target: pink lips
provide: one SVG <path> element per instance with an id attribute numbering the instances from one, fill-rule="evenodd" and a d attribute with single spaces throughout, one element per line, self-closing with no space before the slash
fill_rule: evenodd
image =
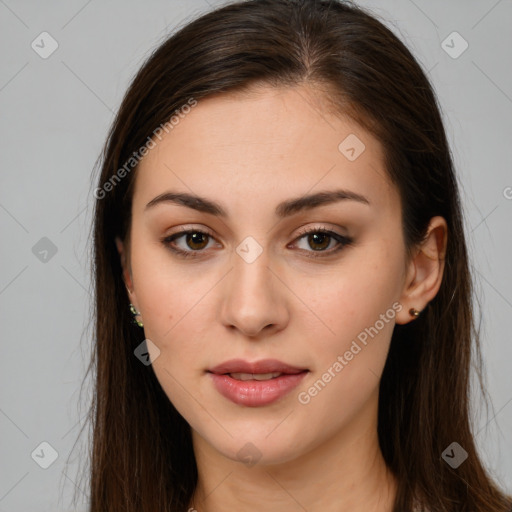
<path id="1" fill-rule="evenodd" d="M 214 385 L 218 392 L 236 404 L 252 407 L 264 406 L 276 401 L 288 393 L 299 384 L 309 370 L 295 367 L 274 359 L 269 359 L 253 362 L 249 362 L 239 359 L 227 361 L 208 370 Z M 281 375 L 263 380 L 240 380 L 228 374 L 267 374 L 280 372 Z"/>

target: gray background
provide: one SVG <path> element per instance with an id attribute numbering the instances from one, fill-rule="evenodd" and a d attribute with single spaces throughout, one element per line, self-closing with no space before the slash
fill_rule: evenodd
<path id="1" fill-rule="evenodd" d="M 73 510 L 70 498 L 76 486 L 79 490 L 78 510 L 86 510 L 88 482 L 79 480 L 77 463 L 85 458 L 85 434 L 74 448 L 90 396 L 89 382 L 79 395 L 91 345 L 91 285 L 88 250 L 92 207 L 91 172 L 128 82 L 150 52 L 172 29 L 221 2 L 153 0 L 148 2 L 83 0 L 45 2 L 0 0 L 0 34 L 2 50 L 0 74 L 1 150 L 0 228 L 2 233 L 0 287 L 2 342 L 0 413 L 0 512 Z M 511 250 L 512 188 L 511 124 L 512 106 L 512 0 L 449 1 L 387 0 L 358 2 L 373 9 L 403 39 L 430 75 L 440 100 L 462 188 L 469 245 L 481 305 L 483 348 L 489 392 L 495 407 L 475 418 L 478 447 L 490 471 L 503 486 L 512 492 L 512 398 L 510 362 L 512 354 L 509 325 L 512 314 Z M 30 45 L 45 30 L 58 42 L 58 49 L 44 60 Z M 49 450 L 32 452 L 45 440 L 58 452 L 58 457 L 48 469 L 42 469 L 35 461 L 49 460 Z M 449 34 L 456 30 L 470 46 L 457 58 L 450 57 L 463 49 L 463 41 Z"/>

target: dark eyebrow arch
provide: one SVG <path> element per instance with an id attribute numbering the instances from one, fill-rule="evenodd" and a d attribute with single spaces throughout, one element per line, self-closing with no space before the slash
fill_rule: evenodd
<path id="1" fill-rule="evenodd" d="M 369 201 L 366 197 L 351 191 L 339 189 L 332 191 L 324 191 L 284 201 L 277 206 L 275 212 L 276 216 L 283 218 L 287 217 L 304 210 L 308 210 L 323 205 L 330 204 L 344 200 L 352 200 L 363 204 L 370 205 Z M 227 213 L 219 203 L 193 194 L 172 192 L 170 191 L 162 194 L 151 200 L 145 207 L 145 212 L 159 204 L 166 203 L 170 203 L 179 205 L 216 216 L 226 218 L 228 217 Z"/>

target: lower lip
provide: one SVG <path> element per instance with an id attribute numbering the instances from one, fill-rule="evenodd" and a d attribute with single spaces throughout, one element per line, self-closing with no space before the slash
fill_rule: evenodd
<path id="1" fill-rule="evenodd" d="M 218 392 L 236 404 L 252 407 L 263 406 L 274 402 L 283 397 L 296 387 L 308 372 L 304 371 L 297 374 L 284 374 L 276 378 L 262 381 L 251 380 L 247 381 L 237 380 L 225 374 L 219 374 L 209 373 Z"/>

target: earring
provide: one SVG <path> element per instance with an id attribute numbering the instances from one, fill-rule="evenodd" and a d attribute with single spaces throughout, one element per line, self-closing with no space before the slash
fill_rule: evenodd
<path id="1" fill-rule="evenodd" d="M 409 313 L 411 316 L 418 317 L 420 315 L 420 311 L 416 310 L 415 308 L 411 308 L 409 311 Z"/>
<path id="2" fill-rule="evenodd" d="M 140 316 L 141 314 L 141 313 L 137 311 L 135 307 L 130 302 L 129 308 L 130 306 L 130 310 L 134 317 L 133 319 L 133 323 L 137 324 L 139 327 L 143 327 L 143 323 L 135 318 L 136 316 Z"/>

